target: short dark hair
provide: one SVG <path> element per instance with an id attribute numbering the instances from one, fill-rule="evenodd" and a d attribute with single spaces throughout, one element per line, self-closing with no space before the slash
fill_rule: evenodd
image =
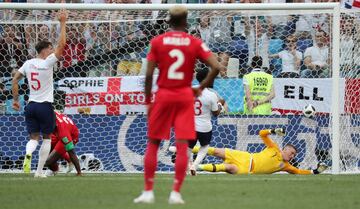
<path id="1" fill-rule="evenodd" d="M 205 79 L 209 72 L 209 70 L 205 68 L 206 69 L 201 69 L 197 71 L 196 76 L 197 81 L 200 83 Z"/>
<path id="2" fill-rule="evenodd" d="M 284 147 L 289 147 L 293 148 L 296 152 L 297 154 L 298 151 L 296 147 L 292 144 L 287 144 L 283 147 L 286 148 Z"/>
<path id="3" fill-rule="evenodd" d="M 38 54 L 44 49 L 52 45 L 52 43 L 47 40 L 43 40 L 41 41 L 36 44 L 35 49 Z"/>
<path id="4" fill-rule="evenodd" d="M 187 13 L 188 15 L 187 9 L 186 7 L 179 5 L 173 6 L 175 7 L 170 8 L 169 13 L 169 17 L 170 15 L 168 22 L 171 27 L 177 27 L 186 26 L 187 20 Z"/>
<path id="5" fill-rule="evenodd" d="M 261 56 L 254 56 L 252 59 L 251 67 L 252 66 L 254 68 L 261 68 L 263 64 L 263 60 Z"/>

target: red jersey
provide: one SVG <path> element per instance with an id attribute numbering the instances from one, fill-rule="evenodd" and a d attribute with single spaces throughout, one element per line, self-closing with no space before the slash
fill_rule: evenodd
<path id="1" fill-rule="evenodd" d="M 189 87 L 190 89 L 193 78 L 195 64 L 197 59 L 204 61 L 212 54 L 206 45 L 199 39 L 182 31 L 170 31 L 155 37 L 151 40 L 149 52 L 147 56 L 147 60 L 156 62 L 159 69 L 159 76 L 157 82 L 159 89 L 166 88 L 164 89 L 169 89 Z"/>
<path id="2" fill-rule="evenodd" d="M 51 136 L 52 144 L 56 144 L 56 142 L 64 138 L 65 137 L 67 137 L 69 141 L 73 141 L 73 142 L 75 145 L 78 141 L 79 135 L 79 131 L 77 127 L 71 119 L 65 115 L 57 112 L 55 112 L 56 116 L 56 126 L 55 130 Z"/>

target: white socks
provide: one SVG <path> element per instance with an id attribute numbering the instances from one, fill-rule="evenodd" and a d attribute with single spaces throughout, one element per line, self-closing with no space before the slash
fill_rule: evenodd
<path id="1" fill-rule="evenodd" d="M 26 145 L 26 155 L 32 155 L 32 154 L 36 149 L 38 145 L 38 141 L 36 140 L 32 140 L 32 139 L 28 141 Z"/>
<path id="2" fill-rule="evenodd" d="M 188 148 L 188 161 L 191 165 L 193 161 L 193 157 L 192 148 Z"/>
<path id="3" fill-rule="evenodd" d="M 39 151 L 39 158 L 37 170 L 36 172 L 40 174 L 42 173 L 44 165 L 46 161 L 50 151 L 51 147 L 51 140 L 49 139 L 43 139 L 43 141 Z"/>
<path id="4" fill-rule="evenodd" d="M 197 152 L 197 156 L 193 164 L 193 165 L 196 169 L 198 166 L 202 161 L 205 157 L 206 157 L 209 146 L 210 145 L 204 145 L 206 146 L 201 146 L 198 153 Z"/>

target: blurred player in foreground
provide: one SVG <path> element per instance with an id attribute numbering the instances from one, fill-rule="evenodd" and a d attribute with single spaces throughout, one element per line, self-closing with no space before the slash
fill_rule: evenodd
<path id="1" fill-rule="evenodd" d="M 174 127 L 176 146 L 178 151 L 175 166 L 175 174 L 173 188 L 168 200 L 169 204 L 184 204 L 180 191 L 183 182 L 185 178 L 188 161 L 187 151 L 188 147 L 188 140 L 194 140 L 196 136 L 195 131 L 194 106 L 194 96 L 200 95 L 201 91 L 211 83 L 220 71 L 220 65 L 214 56 L 208 48 L 201 40 L 190 35 L 185 32 L 187 27 L 187 10 L 185 6 L 176 5 L 169 9 L 170 17 L 168 21 L 171 27 L 171 30 L 152 39 L 150 43 L 149 50 L 147 57 L 148 62 L 145 83 L 145 100 L 148 107 L 148 141 L 144 159 L 144 190 L 140 196 L 134 199 L 134 203 L 152 203 L 155 201 L 153 188 L 155 172 L 157 167 L 157 155 L 159 146 L 162 139 L 170 139 L 170 127 Z M 195 63 L 198 58 L 211 68 L 211 71 L 201 84 L 199 88 L 191 88 Z M 153 75 L 156 65 L 159 69 L 159 76 L 157 81 L 158 89 L 153 104 L 151 101 L 151 94 L 153 79 Z"/>
<path id="2" fill-rule="evenodd" d="M 58 166 L 57 161 L 62 158 L 66 160 L 69 164 L 75 166 L 78 176 L 82 176 L 78 158 L 75 152 L 75 145 L 78 141 L 79 137 L 79 131 L 77 127 L 71 119 L 65 115 L 55 111 L 56 117 L 56 125 L 55 130 L 51 136 L 51 148 L 52 150 L 46 162 L 45 166 L 50 168 L 55 175 L 58 170 Z"/>
<path id="3" fill-rule="evenodd" d="M 241 151 L 225 148 L 215 148 L 211 147 L 207 150 L 209 155 L 219 157 L 223 159 L 224 163 L 220 164 L 203 164 L 198 166 L 198 170 L 213 172 L 226 172 L 230 174 L 271 174 L 276 172 L 285 171 L 292 174 L 319 174 L 326 170 L 327 166 L 323 163 L 319 163 L 317 168 L 313 170 L 305 170 L 296 168 L 289 163 L 295 156 L 297 152 L 296 148 L 290 144 L 286 145 L 281 151 L 277 144 L 273 140 L 268 137 L 268 135 L 273 134 L 284 136 L 286 132 L 281 127 L 276 129 L 269 129 L 261 130 L 259 134 L 266 146 L 265 149 L 258 153 L 252 153 Z M 197 153 L 200 147 L 194 147 L 193 152 Z"/>

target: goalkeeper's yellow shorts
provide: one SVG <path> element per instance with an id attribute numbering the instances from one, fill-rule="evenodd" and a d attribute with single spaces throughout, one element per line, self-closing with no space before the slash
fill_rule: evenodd
<path id="1" fill-rule="evenodd" d="M 237 166 L 238 170 L 238 173 L 236 174 L 248 174 L 250 170 L 251 154 L 247 152 L 229 149 L 227 147 L 225 150 L 225 159 L 224 163 L 229 164 L 231 164 Z"/>

